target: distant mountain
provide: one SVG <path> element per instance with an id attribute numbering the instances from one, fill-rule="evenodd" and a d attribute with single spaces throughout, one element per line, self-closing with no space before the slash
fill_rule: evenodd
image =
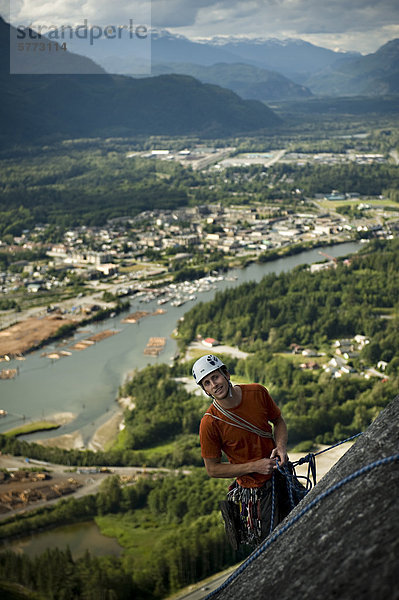
<path id="1" fill-rule="evenodd" d="M 142 52 L 147 47 L 133 42 L 127 37 L 117 41 L 98 39 L 92 46 L 85 40 L 76 37 L 68 42 L 68 48 L 75 52 L 89 57 L 108 71 L 115 74 L 144 74 L 146 70 L 136 70 L 140 62 L 151 61 L 152 65 L 186 63 L 205 66 L 210 66 L 222 63 L 227 64 L 245 64 L 279 73 L 301 85 L 305 79 L 334 63 L 338 58 L 345 60 L 359 55 L 354 53 L 337 52 L 311 44 L 299 39 L 260 39 L 227 37 L 202 40 L 191 40 L 184 36 L 174 34 L 166 30 L 151 30 L 151 57 Z M 151 64 L 147 64 L 147 73 L 150 73 Z"/>
<path id="2" fill-rule="evenodd" d="M 205 43 L 210 46 L 239 56 L 244 60 L 240 61 L 258 65 L 266 69 L 276 71 L 298 83 L 303 83 L 311 74 L 327 67 L 333 63 L 339 58 L 345 61 L 349 58 L 358 55 L 354 53 L 334 51 L 310 43 L 300 39 L 264 39 L 260 38 L 252 39 L 229 37 L 225 38 L 213 38 Z"/>
<path id="3" fill-rule="evenodd" d="M 244 99 L 254 99 L 264 101 L 272 101 L 302 99 L 313 95 L 308 88 L 293 82 L 276 72 L 241 63 L 220 63 L 210 66 L 205 66 L 187 63 L 174 63 L 168 64 L 153 65 L 152 70 L 153 75 L 164 73 L 182 73 L 190 75 L 205 83 L 213 83 L 232 90 Z"/>
<path id="4" fill-rule="evenodd" d="M 2 91 L 2 102 L 0 108 L 0 141 L 3 146 L 10 143 L 49 136 L 96 136 L 150 134 L 178 135 L 193 134 L 208 136 L 230 135 L 242 132 L 252 132 L 276 126 L 281 121 L 269 108 L 260 102 L 243 100 L 233 92 L 214 85 L 203 84 L 191 77 L 180 75 L 168 75 L 136 80 L 128 77 L 104 75 L 9 75 L 9 25 L 0 19 L 0 83 Z"/>
<path id="5" fill-rule="evenodd" d="M 230 63 L 235 63 L 240 62 L 241 56 L 223 48 L 210 44 L 193 41 L 181 35 L 176 35 L 164 30 L 153 30 L 151 33 L 151 59 L 154 64 L 161 63 L 170 63 L 185 62 L 203 65 L 210 65 L 221 62 Z"/>
<path id="6" fill-rule="evenodd" d="M 374 53 L 342 62 L 338 61 L 327 68 L 309 78 L 306 83 L 315 94 L 334 96 L 366 95 L 375 96 L 394 94 L 399 94 L 399 39 L 394 39 L 381 47 Z"/>

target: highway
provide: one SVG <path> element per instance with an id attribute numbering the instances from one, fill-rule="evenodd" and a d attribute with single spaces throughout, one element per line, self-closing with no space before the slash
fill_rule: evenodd
<path id="1" fill-rule="evenodd" d="M 168 600 L 201 600 L 207 596 L 210 593 L 216 589 L 237 569 L 239 565 L 235 565 L 222 573 L 191 586 L 178 594 L 175 595 Z"/>

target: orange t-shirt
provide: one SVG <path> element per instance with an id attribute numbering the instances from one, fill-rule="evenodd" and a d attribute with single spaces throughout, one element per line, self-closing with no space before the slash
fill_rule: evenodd
<path id="1" fill-rule="evenodd" d="M 275 444 L 273 439 L 261 437 L 255 434 L 214 418 L 208 415 L 204 415 L 200 424 L 200 438 L 202 458 L 220 458 L 223 450 L 231 464 L 238 464 L 258 460 L 262 458 L 269 458 Z M 281 411 L 275 403 L 266 388 L 258 384 L 240 385 L 242 392 L 241 404 L 229 411 L 245 419 L 262 430 L 273 432 L 269 422 L 275 422 L 281 415 Z M 258 473 L 248 474 L 237 478 L 238 483 L 244 487 L 259 487 L 272 476 Z M 228 417 L 223 415 L 211 404 L 207 411 L 208 412 L 228 421 Z"/>

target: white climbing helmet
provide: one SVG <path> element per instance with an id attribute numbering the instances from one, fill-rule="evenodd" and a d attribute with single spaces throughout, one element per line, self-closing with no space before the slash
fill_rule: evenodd
<path id="1" fill-rule="evenodd" d="M 201 382 L 204 377 L 206 377 L 210 373 L 220 368 L 225 366 L 223 362 L 217 357 L 213 355 L 207 355 L 199 358 L 194 364 L 192 369 L 192 373 L 195 380 L 199 386 Z"/>

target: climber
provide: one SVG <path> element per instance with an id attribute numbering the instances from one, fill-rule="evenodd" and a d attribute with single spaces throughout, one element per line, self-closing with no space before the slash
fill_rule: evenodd
<path id="1" fill-rule="evenodd" d="M 193 366 L 193 376 L 196 382 L 213 401 L 201 420 L 200 429 L 201 451 L 207 473 L 210 477 L 223 478 L 237 478 L 229 489 L 228 500 L 220 503 L 228 538 L 233 547 L 237 549 L 240 543 L 256 545 L 269 534 L 273 517 L 272 527 L 278 524 L 289 512 L 286 495 L 286 486 L 281 484 L 277 467 L 277 459 L 280 466 L 287 462 L 287 428 L 280 410 L 271 397 L 266 388 L 258 384 L 232 385 L 227 367 L 219 358 L 213 355 L 206 355 L 198 359 Z M 272 476 L 275 471 L 276 491 L 275 500 L 272 504 Z M 227 456 L 228 463 L 222 461 L 222 451 Z"/>

